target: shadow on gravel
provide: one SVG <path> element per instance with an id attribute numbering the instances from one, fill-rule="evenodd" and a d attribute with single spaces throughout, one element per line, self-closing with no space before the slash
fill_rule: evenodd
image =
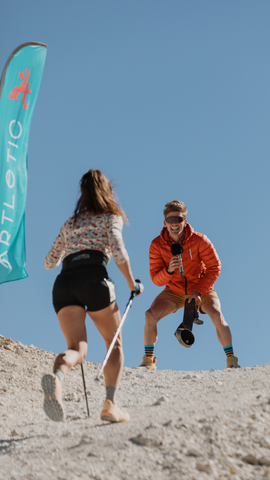
<path id="1" fill-rule="evenodd" d="M 44 435 L 37 435 L 33 436 L 25 437 L 24 438 L 0 440 L 0 455 L 2 454 L 9 453 L 10 450 L 18 443 L 26 441 L 31 439 L 36 438 L 44 437 Z"/>
<path id="2" fill-rule="evenodd" d="M 109 422 L 103 422 L 100 424 L 93 425 L 92 429 L 93 428 L 100 427 L 98 428 L 111 426 L 113 425 L 115 427 L 117 425 L 119 425 L 123 422 L 111 422 L 107 421 Z"/>

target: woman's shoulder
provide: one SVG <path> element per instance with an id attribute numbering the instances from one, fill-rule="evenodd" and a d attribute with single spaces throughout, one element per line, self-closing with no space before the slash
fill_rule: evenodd
<path id="1" fill-rule="evenodd" d="M 114 214 L 108 213 L 103 215 L 106 215 L 106 219 L 107 223 L 113 226 L 118 226 L 122 227 L 123 225 L 123 220 L 122 216 Z"/>
<path id="2" fill-rule="evenodd" d="M 67 230 L 68 230 L 73 227 L 74 221 L 74 215 L 70 217 L 64 222 L 63 226 L 62 224 L 62 229 Z"/>

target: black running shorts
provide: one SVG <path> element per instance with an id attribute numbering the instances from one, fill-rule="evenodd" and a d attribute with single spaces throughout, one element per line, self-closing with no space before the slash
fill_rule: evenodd
<path id="1" fill-rule="evenodd" d="M 63 307 L 77 305 L 82 307 L 91 312 L 100 310 L 105 308 L 115 301 L 115 287 L 113 282 L 108 277 L 107 271 L 105 267 L 100 265 L 88 265 L 77 268 L 67 269 L 63 269 L 56 279 L 53 288 L 53 305 L 57 314 Z"/>

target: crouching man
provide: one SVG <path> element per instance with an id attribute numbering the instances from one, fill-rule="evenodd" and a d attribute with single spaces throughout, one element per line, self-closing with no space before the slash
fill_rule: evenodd
<path id="1" fill-rule="evenodd" d="M 175 200 L 166 204 L 163 212 L 164 216 L 164 226 L 159 236 L 152 241 L 149 254 L 151 280 L 158 286 L 165 286 L 164 290 L 158 295 L 145 315 L 145 328 L 144 333 L 145 353 L 143 361 L 139 367 L 156 370 L 156 359 L 154 355 L 154 347 L 158 337 L 157 330 L 157 324 L 161 319 L 183 307 L 188 297 L 190 301 L 194 298 L 199 311 L 203 314 L 208 314 L 216 329 L 218 339 L 222 346 L 227 358 L 227 368 L 239 368 L 238 360 L 233 351 L 231 331 L 223 316 L 219 299 L 217 294 L 213 287 L 214 283 L 218 277 L 221 269 L 221 263 L 212 243 L 204 234 L 195 231 L 186 220 L 187 210 L 183 202 Z M 183 252 L 180 256 L 172 256 L 171 244 L 175 242 L 182 244 Z"/>

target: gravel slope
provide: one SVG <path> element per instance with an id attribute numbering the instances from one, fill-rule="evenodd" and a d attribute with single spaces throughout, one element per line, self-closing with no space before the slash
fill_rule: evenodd
<path id="1" fill-rule="evenodd" d="M 118 394 L 118 403 L 131 414 L 131 422 L 123 424 L 109 424 L 101 422 L 99 417 L 105 394 L 104 381 L 94 381 L 101 365 L 88 362 L 84 363 L 89 405 L 91 416 L 87 417 L 80 366 L 73 368 L 64 382 L 64 404 L 67 418 L 65 423 L 55 423 L 46 418 L 42 408 L 43 398 L 40 382 L 43 374 L 51 371 L 55 354 L 5 338 L 0 336 L 1 375 L 0 380 L 0 479 L 25 480 L 53 479 L 60 480 L 94 479 L 99 480 L 153 479 L 188 480 L 221 479 L 244 480 L 253 479 L 270 480 L 270 364 L 234 370 L 185 372 L 168 370 L 153 372 L 125 368 Z"/>

